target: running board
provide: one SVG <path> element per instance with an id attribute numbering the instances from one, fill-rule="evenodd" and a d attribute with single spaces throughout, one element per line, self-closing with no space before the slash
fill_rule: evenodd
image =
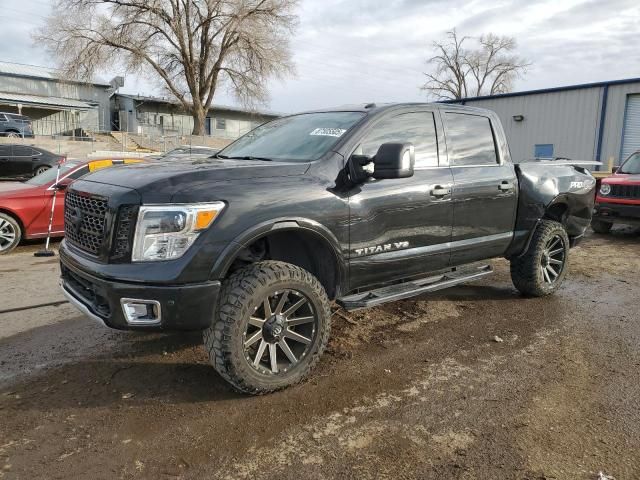
<path id="1" fill-rule="evenodd" d="M 489 265 L 483 265 L 472 269 L 458 270 L 434 276 L 393 285 L 350 295 L 337 299 L 337 303 L 346 310 L 354 310 L 372 307 L 385 303 L 408 298 L 424 293 L 436 291 L 476 280 L 493 273 L 493 268 Z"/>

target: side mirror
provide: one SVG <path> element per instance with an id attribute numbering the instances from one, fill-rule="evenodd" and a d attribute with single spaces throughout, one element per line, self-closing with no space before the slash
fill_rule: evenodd
<path id="1" fill-rule="evenodd" d="M 615 167 L 612 167 L 611 173 L 614 174 L 619 170 L 619 167 L 617 166 L 613 166 Z"/>
<path id="2" fill-rule="evenodd" d="M 414 172 L 415 156 L 415 150 L 413 144 L 409 143 L 385 143 L 380 146 L 373 160 L 374 166 L 373 178 L 378 179 L 383 179 L 406 178 L 413 176 Z"/>

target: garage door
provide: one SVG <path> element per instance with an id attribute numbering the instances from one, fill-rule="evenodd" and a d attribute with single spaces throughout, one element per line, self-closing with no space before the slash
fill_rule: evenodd
<path id="1" fill-rule="evenodd" d="M 627 98 L 627 102 L 625 116 L 625 120 L 623 132 L 623 141 L 621 159 L 622 162 L 630 155 L 636 151 L 640 150 L 640 95 L 629 95 Z"/>

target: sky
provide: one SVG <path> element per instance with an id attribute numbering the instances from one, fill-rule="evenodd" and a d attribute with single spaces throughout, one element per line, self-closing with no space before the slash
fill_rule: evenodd
<path id="1" fill-rule="evenodd" d="M 345 104 L 376 102 L 427 101 L 429 96 L 419 88 L 425 82 L 424 73 L 429 70 L 426 60 L 432 55 L 432 42 L 444 39 L 447 31 L 456 28 L 460 35 L 477 36 L 486 33 L 514 36 L 518 43 L 518 53 L 532 63 L 526 74 L 515 82 L 514 89 L 519 91 L 640 76 L 640 2 L 635 0 L 300 0 L 299 25 L 291 44 L 296 73 L 292 78 L 269 82 L 270 100 L 262 109 L 285 113 Z M 45 66 L 55 66 L 42 47 L 33 43 L 29 33 L 45 22 L 53 0 L 0 0 L 0 61 L 5 61 Z M 119 71 L 101 73 L 102 78 L 108 80 L 116 75 L 126 74 L 123 92 L 148 95 L 159 94 L 155 82 Z M 236 100 L 225 91 L 219 91 L 214 100 L 216 104 L 237 105 Z"/>

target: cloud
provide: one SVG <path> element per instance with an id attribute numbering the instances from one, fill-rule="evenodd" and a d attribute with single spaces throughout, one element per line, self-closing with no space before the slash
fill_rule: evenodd
<path id="1" fill-rule="evenodd" d="M 283 82 L 271 81 L 271 110 L 289 112 L 339 104 L 392 101 L 425 101 L 426 95 L 419 90 L 433 41 L 442 39 L 448 30 L 456 27 L 460 34 L 475 36 L 488 32 L 515 36 L 519 45 L 518 52 L 533 63 L 526 76 L 518 80 L 515 87 L 519 90 L 640 76 L 640 60 L 636 47 L 640 39 L 640 6 L 636 0 L 497 0 L 490 2 L 481 0 L 302 0 L 299 10 L 300 22 L 298 32 L 292 40 L 292 49 L 298 72 L 297 76 Z M 44 20 L 50 0 L 31 0 L 15 8 L 27 13 L 1 11 L 0 17 L 13 17 L 15 22 L 2 18 L 4 28 L 0 30 L 0 59 L 28 63 L 47 63 L 46 55 L 39 46 L 31 44 L 29 31 Z M 128 76 L 125 90 L 135 93 L 156 93 L 157 86 L 147 79 Z M 222 89 L 215 103 L 231 104 L 236 101 Z M 105 79 L 122 72 L 104 72 Z"/>

